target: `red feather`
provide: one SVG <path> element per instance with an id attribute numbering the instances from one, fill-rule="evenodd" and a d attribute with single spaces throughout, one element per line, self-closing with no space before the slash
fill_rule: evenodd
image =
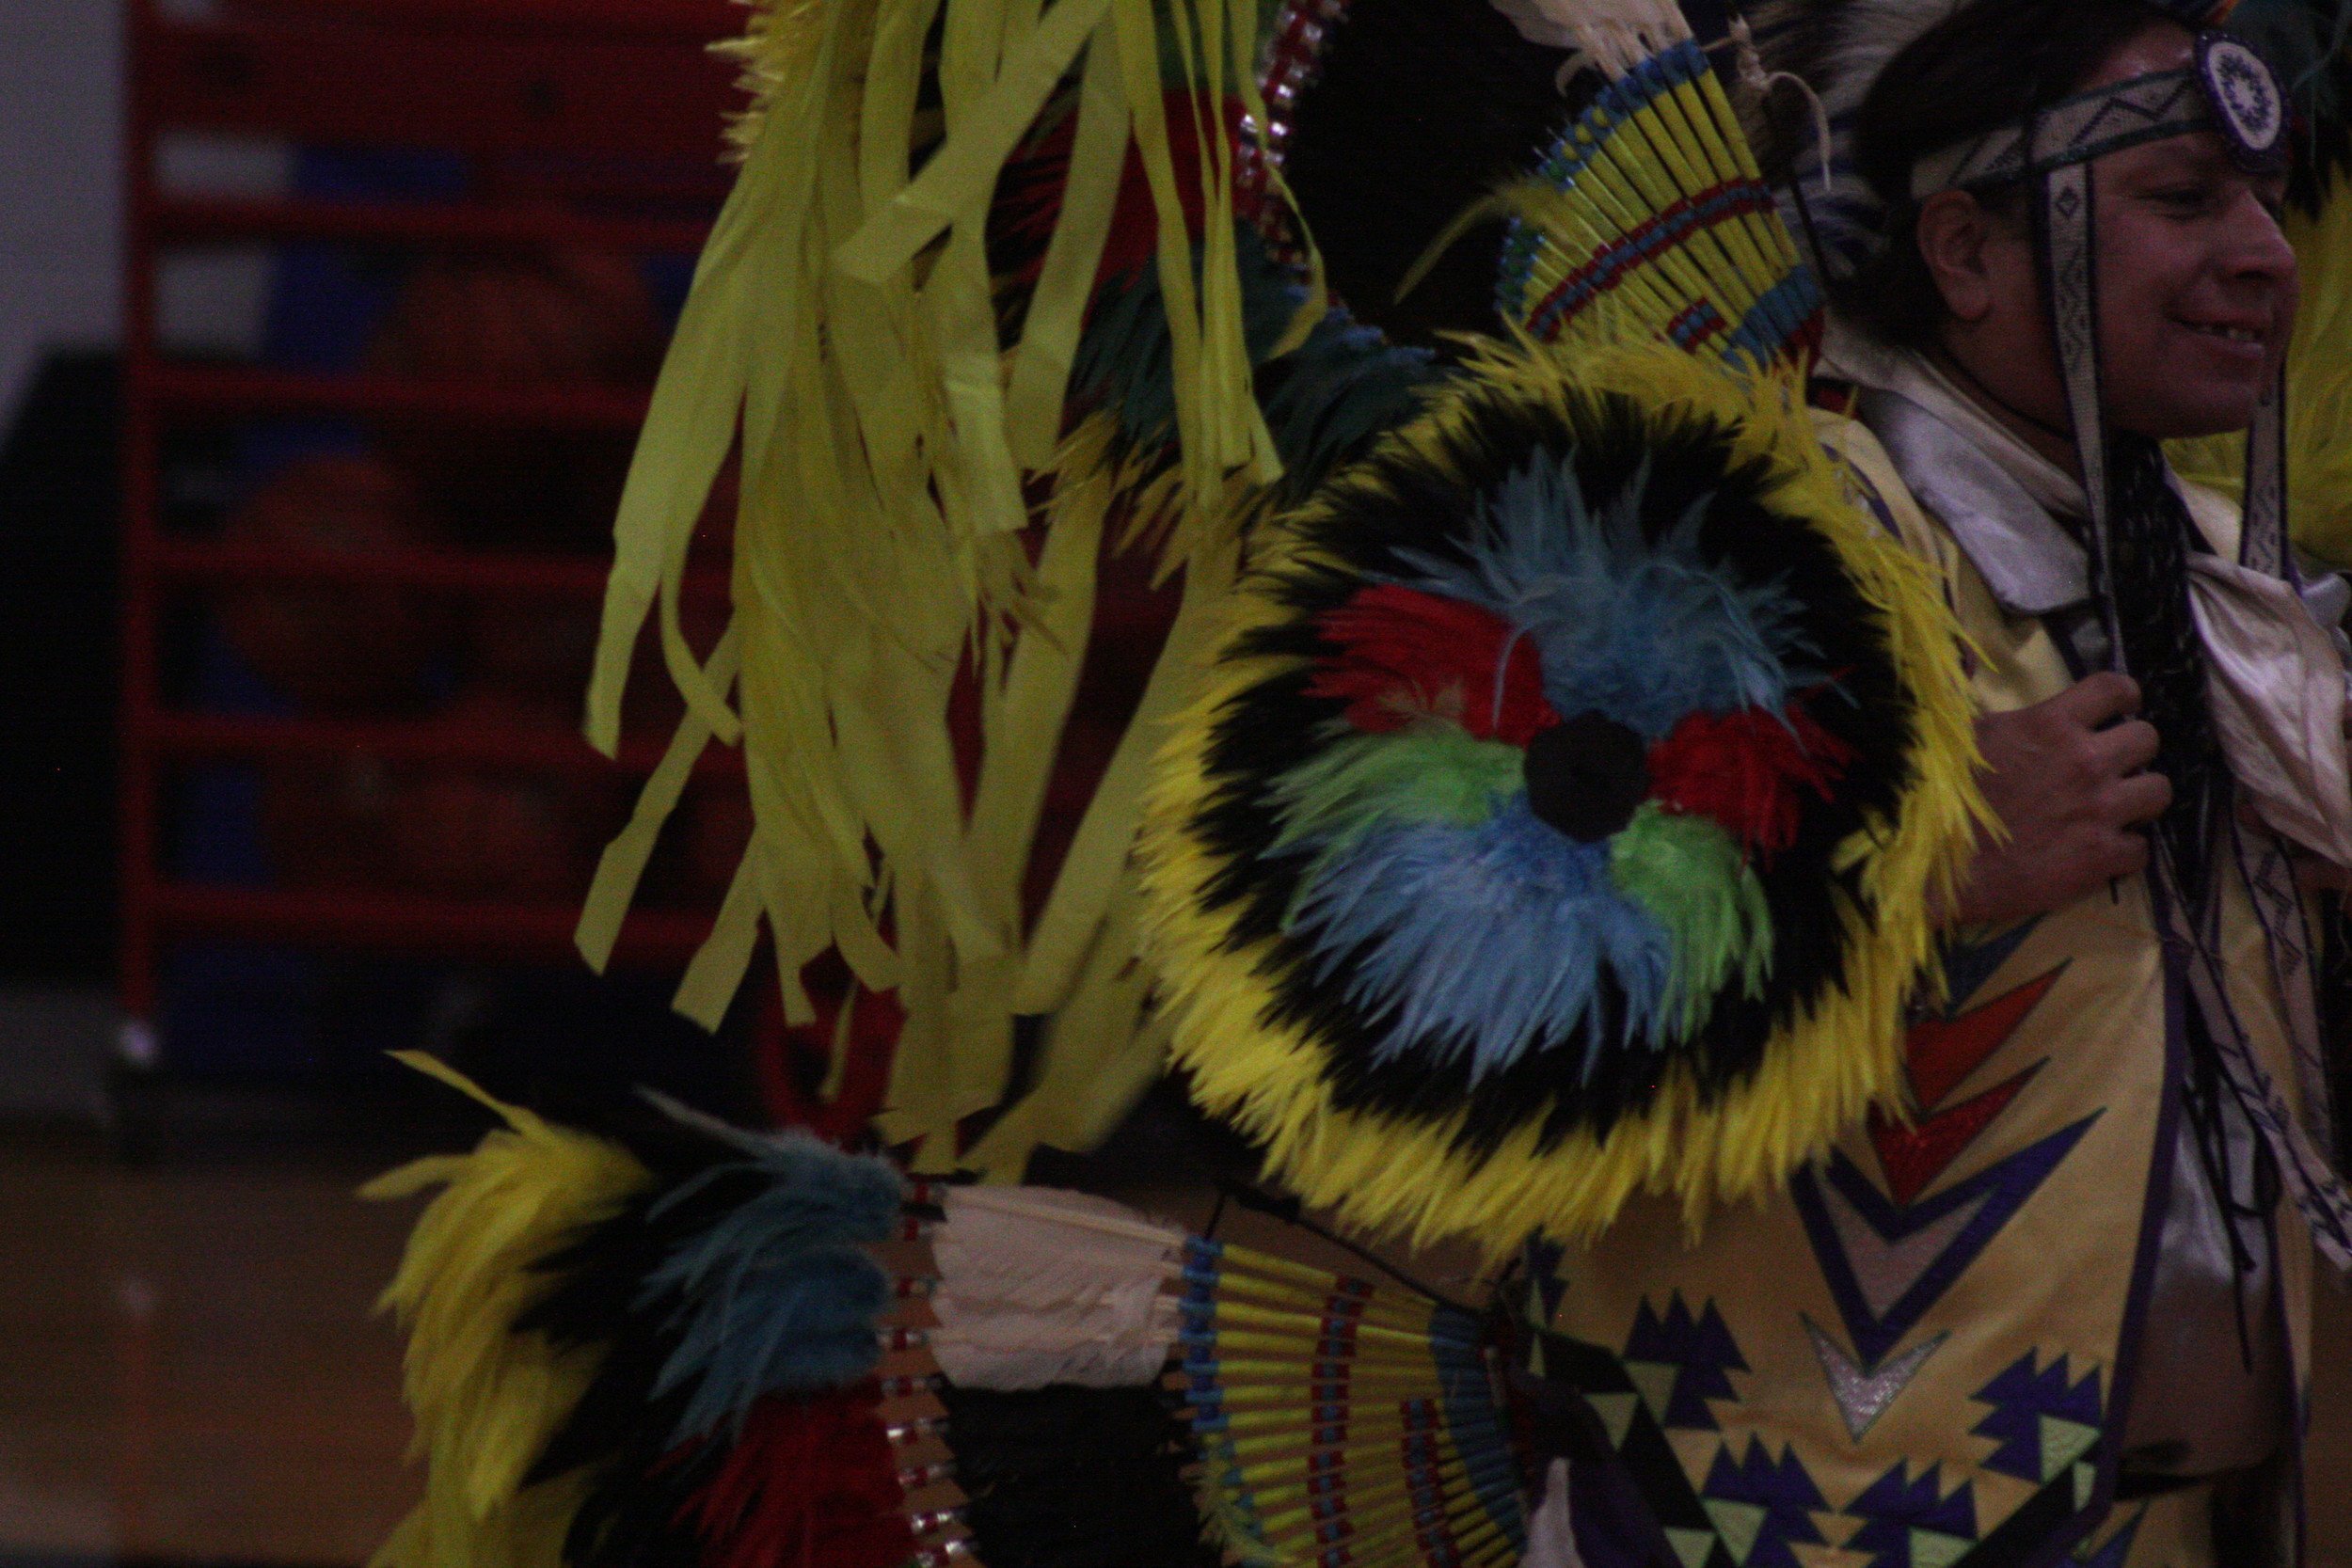
<path id="1" fill-rule="evenodd" d="M 1559 721 L 1542 694 L 1540 669 L 1534 647 L 1499 617 L 1477 606 L 1394 584 L 1360 589 L 1345 605 L 1321 616 L 1318 630 L 1342 652 L 1320 662 L 1309 689 L 1311 695 L 1347 701 L 1346 719 L 1359 730 L 1382 734 L 1431 716 L 1457 721 L 1472 736 L 1524 746 L 1535 733 Z"/>
<path id="2" fill-rule="evenodd" d="M 898 1473 L 898 1460 L 879 1416 L 877 1387 L 871 1385 L 805 1397 L 767 1396 L 754 1405 L 721 1470 L 685 1505 L 705 1548 L 705 1568 L 899 1568 L 914 1555 L 915 1543 Z"/>
<path id="3" fill-rule="evenodd" d="M 1851 748 L 1814 721 L 1797 700 L 1779 714 L 1756 706 L 1726 715 L 1695 712 L 1686 715 L 1668 736 L 1651 749 L 1648 763 L 1653 796 L 1672 810 L 1712 816 L 1736 837 L 1748 854 L 1768 860 L 1795 842 L 1803 806 L 1802 792 L 1809 788 L 1824 800 L 1854 756 Z"/>

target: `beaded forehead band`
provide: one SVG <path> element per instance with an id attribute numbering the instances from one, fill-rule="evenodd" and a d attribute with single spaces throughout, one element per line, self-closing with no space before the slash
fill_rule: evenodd
<path id="1" fill-rule="evenodd" d="M 1947 189 L 1986 185 L 2036 177 L 2146 142 L 2206 131 L 2220 133 L 2241 167 L 2273 170 L 2284 163 L 2287 119 L 2284 92 L 2262 56 L 2235 40 L 2211 31 L 2197 38 L 2194 66 L 2149 74 L 2075 95 L 2025 119 L 1920 159 L 1911 174 L 1911 196 L 1917 200 Z"/>

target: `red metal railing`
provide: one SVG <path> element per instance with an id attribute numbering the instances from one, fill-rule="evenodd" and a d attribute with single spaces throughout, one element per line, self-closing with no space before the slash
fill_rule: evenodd
<path id="1" fill-rule="evenodd" d="M 414 428 L 628 433 L 643 419 L 646 388 L 596 384 L 488 384 L 173 362 L 159 346 L 156 298 L 159 255 L 173 245 L 304 241 L 422 249 L 693 252 L 705 227 L 679 213 L 708 208 L 724 187 L 722 129 L 739 102 L 731 66 L 706 48 L 742 24 L 731 0 L 229 0 L 205 23 L 173 22 L 148 0 L 128 0 L 132 68 L 128 115 L 120 816 L 121 992 L 127 1017 L 143 1025 L 155 1012 L 159 951 L 175 937 L 230 936 L 303 945 L 524 959 L 568 956 L 577 911 L 568 904 L 429 897 L 388 888 L 321 892 L 196 885 L 172 879 L 163 860 L 162 809 L 169 769 L 201 758 L 368 755 L 410 765 L 494 766 L 564 773 L 609 767 L 572 734 L 453 720 L 364 721 L 216 714 L 166 706 L 161 634 L 172 599 L 229 583 L 395 584 L 479 600 L 528 596 L 593 600 L 604 584 L 601 560 L 452 548 L 353 554 L 176 535 L 165 525 L 163 450 L 170 431 L 290 414 L 340 416 Z M 422 149 L 469 159 L 471 195 L 448 202 L 276 200 L 166 192 L 158 186 L 158 145 L 173 132 L 261 135 L 294 145 Z M 708 915 L 654 911 L 631 916 L 615 957 L 620 962 L 677 965 L 701 939 Z M 690 582 L 690 598 L 723 596 L 725 574 L 704 570 Z M 641 771 L 659 754 L 658 742 L 632 742 L 621 761 Z"/>

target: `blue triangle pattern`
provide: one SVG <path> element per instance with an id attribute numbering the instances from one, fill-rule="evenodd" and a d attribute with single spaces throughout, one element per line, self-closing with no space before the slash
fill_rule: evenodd
<path id="1" fill-rule="evenodd" d="M 1749 1370 L 1733 1337 L 1711 1300 L 1695 1319 L 1678 1291 L 1673 1293 L 1661 1317 L 1645 1298 L 1638 1310 L 1625 1352 L 1625 1359 L 1671 1365 L 1677 1370 L 1661 1423 L 1666 1428 L 1717 1431 L 1717 1422 L 1706 1401 L 1737 1397 L 1726 1373 Z"/>
<path id="2" fill-rule="evenodd" d="M 2096 1112 L 1914 1205 L 1903 1207 L 1883 1193 L 1843 1150 L 1836 1152 L 1824 1172 L 1803 1169 L 1791 1180 L 1790 1190 L 1829 1288 L 1864 1367 L 1875 1367 L 1913 1330 L 2060 1164 L 2098 1116 Z M 1983 1197 L 1981 1206 L 1942 1251 L 1924 1266 L 1882 1314 L 1871 1307 L 1830 1212 L 1825 1181 L 1883 1243 L 1896 1243 Z"/>
<path id="3" fill-rule="evenodd" d="M 1702 1494 L 1705 1498 L 1760 1506 L 1767 1515 L 1742 1568 L 1804 1568 L 1791 1549 L 1792 1544 L 1823 1544 L 1824 1540 L 1810 1513 L 1827 1507 L 1823 1496 L 1791 1448 L 1785 1447 L 1780 1460 L 1774 1461 L 1761 1440 L 1751 1434 L 1744 1459 L 1734 1464 L 1728 1443 L 1717 1455 Z"/>
<path id="4" fill-rule="evenodd" d="M 1995 1440 L 2001 1446 L 1983 1462 L 1985 1468 L 2040 1484 L 2044 1479 L 2042 1448 L 2042 1418 L 2053 1417 L 2093 1428 L 2104 1425 L 2099 1374 L 2095 1368 L 2077 1380 L 2072 1378 L 2069 1359 L 2062 1355 L 2047 1367 L 2037 1369 L 2035 1354 L 2029 1351 L 1989 1382 L 1972 1397 L 1994 1410 L 1973 1429 L 1974 1434 Z"/>
<path id="5" fill-rule="evenodd" d="M 1848 1551 L 1871 1553 L 1868 1568 L 1914 1568 L 1913 1531 L 1927 1530 L 1971 1542 L 1978 1538 L 1972 1490 L 1964 1482 L 1947 1497 L 1941 1494 L 1940 1465 L 1913 1479 L 1907 1459 L 1886 1471 L 1843 1512 L 1867 1522 L 1847 1543 Z"/>
<path id="6" fill-rule="evenodd" d="M 1982 990 L 2040 924 L 2042 916 L 2035 916 L 1999 932 L 1980 942 L 1964 942 L 1948 937 L 1940 949 L 1947 993 L 1940 1014 L 1947 1022 L 1956 1019 L 1978 991 Z"/>

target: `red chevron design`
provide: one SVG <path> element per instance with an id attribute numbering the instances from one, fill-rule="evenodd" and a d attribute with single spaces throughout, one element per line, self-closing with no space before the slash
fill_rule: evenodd
<path id="1" fill-rule="evenodd" d="M 2009 1104 L 2043 1063 L 2037 1062 L 1985 1091 L 1940 1111 L 1941 1102 L 2008 1041 L 2054 984 L 2060 970 L 2056 968 L 1979 1006 L 1948 1020 L 1929 1019 L 1913 1025 L 1906 1037 L 1907 1064 L 1920 1119 L 1907 1128 L 1874 1115 L 1869 1129 L 1891 1197 L 1908 1208 Z"/>

